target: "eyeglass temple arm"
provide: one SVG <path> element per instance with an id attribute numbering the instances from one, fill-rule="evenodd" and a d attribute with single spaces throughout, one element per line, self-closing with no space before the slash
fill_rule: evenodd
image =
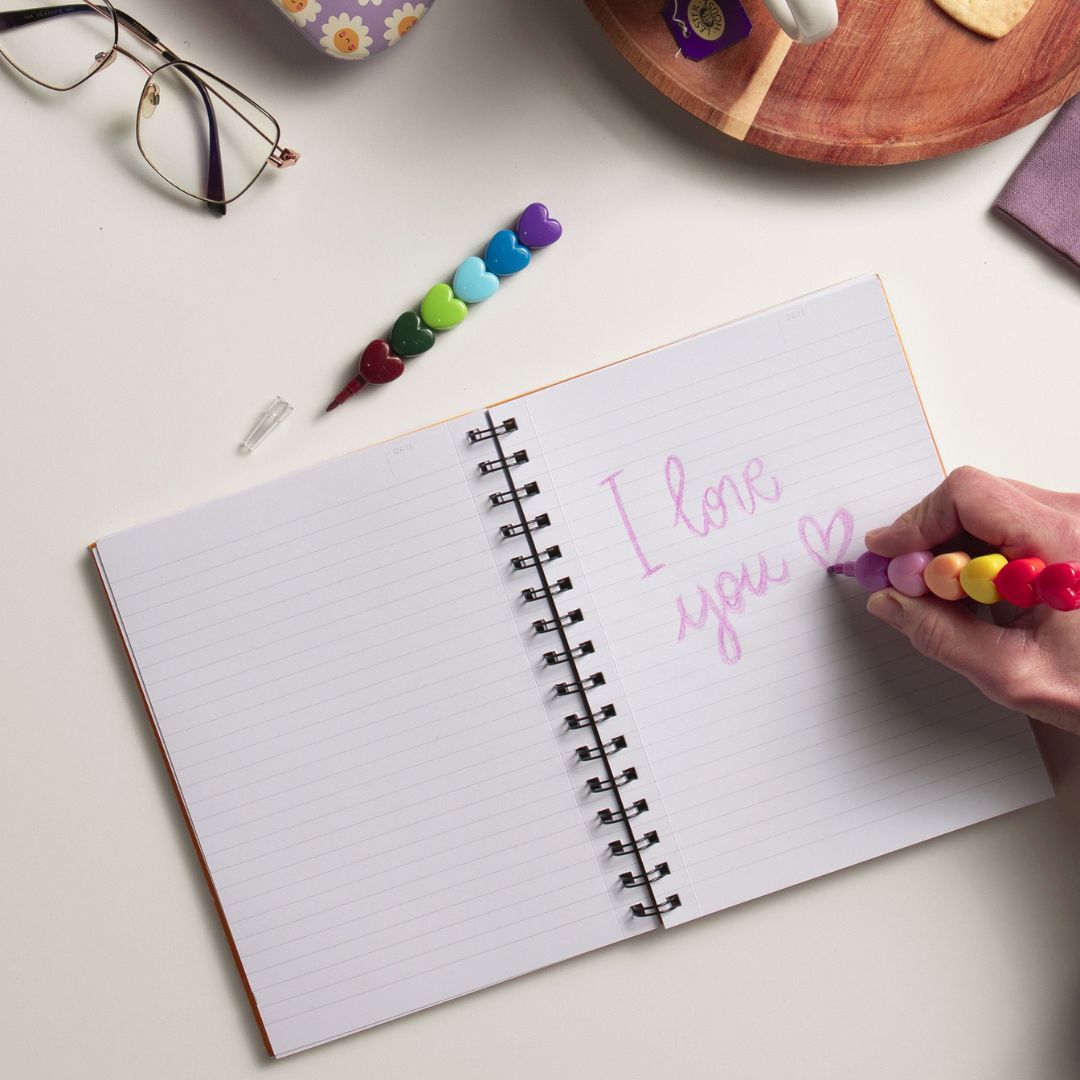
<path id="1" fill-rule="evenodd" d="M 69 14 L 95 14 L 107 18 L 107 11 L 98 9 L 89 3 L 81 3 L 60 4 L 49 7 L 39 7 L 0 12 L 0 31 L 27 25 L 31 23 Z M 166 60 L 173 61 L 181 59 L 163 45 L 158 37 L 132 17 L 121 10 L 113 8 L 119 22 L 164 56 Z"/>
<path id="2" fill-rule="evenodd" d="M 208 160 L 207 197 L 207 204 L 208 210 L 218 216 L 224 216 L 226 212 L 223 172 L 217 118 L 205 84 L 195 73 L 184 67 L 178 67 L 179 71 L 192 82 L 202 98 L 207 114 L 209 146 Z M 116 17 L 125 27 L 161 54 L 167 62 L 177 62 L 182 59 L 166 47 L 157 36 L 127 13 L 114 6 Z"/>
<path id="3" fill-rule="evenodd" d="M 217 216 L 225 216 L 226 208 L 219 131 L 216 115 L 205 84 L 195 73 L 181 65 L 177 69 L 193 83 L 202 98 L 207 114 L 209 147 L 207 185 L 207 201 L 207 208 Z M 104 14 L 84 3 L 56 5 L 44 8 L 23 9 L 0 13 L 0 31 L 12 29 L 45 19 L 70 14 L 87 13 Z M 129 30 L 157 51 L 169 62 L 178 62 L 182 59 L 165 47 L 157 36 L 124 11 L 114 8 L 117 19 Z"/>
<path id="4" fill-rule="evenodd" d="M 192 82 L 202 98 L 207 113 L 209 146 L 208 151 L 207 199 L 216 201 L 208 201 L 206 205 L 210 211 L 218 216 L 224 216 L 226 212 L 223 172 L 218 125 L 215 111 L 205 84 L 197 75 L 179 63 L 176 69 Z M 171 55 L 166 51 L 163 55 L 170 59 Z"/>
<path id="5" fill-rule="evenodd" d="M 0 31 L 17 28 L 39 20 L 61 15 L 83 12 L 94 12 L 82 2 L 77 4 L 56 5 L 50 8 L 37 8 L 0 12 Z"/>

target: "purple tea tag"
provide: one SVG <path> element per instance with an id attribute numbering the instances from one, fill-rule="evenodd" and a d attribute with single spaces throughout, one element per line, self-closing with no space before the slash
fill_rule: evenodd
<path id="1" fill-rule="evenodd" d="M 664 17 L 683 55 L 690 60 L 698 61 L 749 36 L 753 25 L 738 0 L 666 0 Z"/>

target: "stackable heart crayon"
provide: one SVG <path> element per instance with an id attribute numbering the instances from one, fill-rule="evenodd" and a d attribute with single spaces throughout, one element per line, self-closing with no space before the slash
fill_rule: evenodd
<path id="1" fill-rule="evenodd" d="M 473 255 L 463 261 L 453 275 L 452 284 L 440 283 L 432 286 L 423 297 L 419 311 L 405 311 L 394 323 L 388 340 L 379 338 L 369 343 L 360 355 L 357 373 L 325 409 L 332 411 L 366 385 L 388 383 L 398 378 L 405 370 L 405 360 L 424 353 L 436 343 L 436 331 L 447 331 L 466 319 L 468 305 L 482 303 L 498 290 L 501 278 L 518 273 L 529 265 L 532 251 L 554 244 L 562 235 L 561 223 L 551 216 L 543 203 L 532 203 L 523 210 L 514 229 L 500 229 L 487 244 L 483 258 Z"/>
<path id="2" fill-rule="evenodd" d="M 1009 560 L 1000 554 L 989 554 L 973 558 L 962 552 L 953 552 L 937 555 L 927 551 L 916 551 L 889 559 L 868 551 L 853 561 L 827 566 L 827 572 L 855 578 L 865 590 L 874 591 L 891 586 L 905 595 L 916 597 L 932 594 L 946 600 L 973 599 L 986 605 L 1004 601 L 1027 609 L 1042 604 L 1063 612 L 1080 610 L 1080 562 L 1065 562 L 1048 565 L 1041 559 L 1032 557 Z"/>

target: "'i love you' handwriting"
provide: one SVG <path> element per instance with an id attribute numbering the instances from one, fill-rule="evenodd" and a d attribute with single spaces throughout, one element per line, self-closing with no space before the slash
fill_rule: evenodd
<path id="1" fill-rule="evenodd" d="M 758 552 L 736 565 L 718 570 L 707 585 L 697 584 L 690 596 L 680 595 L 673 598 L 677 641 L 681 642 L 692 632 L 713 628 L 721 661 L 736 665 L 743 656 L 742 644 L 732 618 L 744 612 L 750 599 L 765 595 L 771 587 L 790 583 L 791 575 L 787 560 Z M 664 464 L 664 482 L 673 513 L 671 527 L 693 540 L 704 541 L 738 519 L 752 518 L 765 505 L 778 503 L 784 493 L 779 476 L 768 474 L 761 458 L 751 458 L 737 475 L 725 474 L 696 498 L 688 495 L 684 464 L 678 455 L 670 454 Z M 837 510 L 824 528 L 813 516 L 804 516 L 798 522 L 798 536 L 807 554 L 822 568 L 841 559 L 852 541 L 854 521 L 847 509 Z M 620 469 L 600 480 L 600 486 L 608 488 L 627 540 L 640 567 L 643 581 L 665 570 L 669 564 L 651 560 L 632 521 L 619 488 Z"/>

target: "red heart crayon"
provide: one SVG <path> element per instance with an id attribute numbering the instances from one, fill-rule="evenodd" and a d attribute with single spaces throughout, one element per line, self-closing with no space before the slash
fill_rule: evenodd
<path id="1" fill-rule="evenodd" d="M 404 360 L 393 352 L 389 343 L 381 339 L 376 339 L 368 344 L 361 355 L 358 366 L 358 375 L 351 379 L 328 406 L 326 412 L 331 411 L 355 394 L 366 384 L 374 385 L 392 382 L 404 372 Z"/>
<path id="2" fill-rule="evenodd" d="M 398 378 L 404 371 L 404 361 L 393 352 L 389 343 L 381 339 L 376 339 L 369 344 L 362 353 L 359 363 L 359 376 L 368 383 L 379 384 L 391 382 Z"/>
<path id="3" fill-rule="evenodd" d="M 1035 592 L 1042 601 L 1053 609 L 1064 612 L 1080 610 L 1080 562 L 1063 562 L 1048 565 L 1039 575 L 1035 582 Z"/>

